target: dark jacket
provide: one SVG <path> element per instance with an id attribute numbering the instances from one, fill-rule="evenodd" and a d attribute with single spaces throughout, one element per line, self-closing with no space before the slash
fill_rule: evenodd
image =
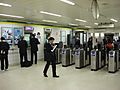
<path id="1" fill-rule="evenodd" d="M 26 40 L 22 40 L 18 42 L 19 53 L 23 53 L 23 54 L 27 52 L 28 45 Z"/>
<path id="2" fill-rule="evenodd" d="M 56 60 L 55 53 L 55 49 L 54 52 L 51 52 L 51 51 L 53 48 L 50 43 L 46 43 L 45 46 L 45 60 L 53 62 L 57 61 Z"/>
<path id="3" fill-rule="evenodd" d="M 0 53 L 1 55 L 3 51 L 5 54 L 6 55 L 8 55 L 8 51 L 10 48 L 8 43 L 6 42 L 0 42 Z"/>
<path id="4" fill-rule="evenodd" d="M 33 52 L 37 52 L 38 50 L 38 44 L 40 44 L 40 43 L 37 38 L 32 38 L 31 41 L 30 46 L 31 44 L 31 51 Z"/>
<path id="5" fill-rule="evenodd" d="M 92 49 L 92 41 L 88 41 L 88 46 L 91 51 Z"/>

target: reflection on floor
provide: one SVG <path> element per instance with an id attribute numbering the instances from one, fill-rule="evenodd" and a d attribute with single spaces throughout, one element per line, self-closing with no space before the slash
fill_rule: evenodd
<path id="1" fill-rule="evenodd" d="M 115 74 L 111 74 L 109 73 L 104 69 L 101 70 L 96 72 L 90 71 L 90 67 L 84 68 L 85 69 L 76 70 L 74 67 L 74 65 L 66 68 L 67 67 L 62 67 L 61 65 L 57 65 L 57 72 L 60 77 L 61 78 L 54 79 L 56 78 L 52 78 L 51 67 L 48 73 L 48 78 L 43 77 L 42 71 L 44 67 L 45 63 L 46 62 L 40 61 L 38 65 L 33 65 L 32 67 L 26 68 L 20 68 L 20 66 L 15 66 L 9 67 L 9 70 L 5 72 L 1 71 L 0 72 L 0 90 L 120 90 L 120 71 Z"/>

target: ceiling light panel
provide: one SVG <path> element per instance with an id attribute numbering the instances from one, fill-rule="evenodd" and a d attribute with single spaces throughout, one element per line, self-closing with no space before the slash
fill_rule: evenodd
<path id="1" fill-rule="evenodd" d="M 75 5 L 75 3 L 68 0 L 59 0 L 70 5 Z"/>
<path id="2" fill-rule="evenodd" d="M 118 21 L 112 18 L 110 20 L 114 22 L 118 22 Z"/>
<path id="3" fill-rule="evenodd" d="M 42 11 L 40 11 L 40 13 L 49 15 L 58 17 L 62 17 L 62 15 L 57 14 L 48 12 Z"/>
<path id="4" fill-rule="evenodd" d="M 91 28 L 91 26 L 84 26 L 87 28 Z"/>
<path id="5" fill-rule="evenodd" d="M 44 22 L 56 23 L 59 23 L 57 21 L 47 20 L 41 20 Z"/>
<path id="6" fill-rule="evenodd" d="M 87 21 L 80 19 L 74 19 L 77 21 L 83 22 L 87 22 Z"/>
<path id="7" fill-rule="evenodd" d="M 0 14 L 0 16 L 3 16 L 16 18 L 23 18 L 25 17 L 13 15 L 4 14 Z"/>
<path id="8" fill-rule="evenodd" d="M 93 23 L 96 25 L 98 25 L 98 23 Z"/>
<path id="9" fill-rule="evenodd" d="M 69 25 L 74 26 L 78 26 L 78 24 L 69 23 Z"/>
<path id="10" fill-rule="evenodd" d="M 0 6 L 12 7 L 12 5 L 4 3 L 0 3 Z"/>

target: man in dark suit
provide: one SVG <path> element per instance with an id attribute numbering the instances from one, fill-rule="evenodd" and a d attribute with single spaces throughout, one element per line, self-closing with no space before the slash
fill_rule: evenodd
<path id="1" fill-rule="evenodd" d="M 23 66 L 22 67 L 23 62 L 24 62 L 27 61 L 27 51 L 28 45 L 26 39 L 25 41 L 23 36 L 22 35 L 20 42 L 19 40 L 18 45 L 20 56 L 20 63 L 22 68 Z M 23 61 L 23 57 L 24 57 L 24 61 Z"/>
<path id="2" fill-rule="evenodd" d="M 45 44 L 46 56 L 45 54 L 47 62 L 47 63 L 44 69 L 43 73 L 45 77 L 48 77 L 47 74 L 48 69 L 51 63 L 52 65 L 52 67 L 53 77 L 57 78 L 60 77 L 56 75 L 56 62 L 55 51 L 53 50 L 54 46 L 53 43 L 54 39 L 55 38 L 51 37 L 48 39 L 48 43 Z"/>
<path id="3" fill-rule="evenodd" d="M 33 55 L 35 55 L 35 64 L 37 64 L 37 54 L 38 48 L 38 44 L 40 44 L 40 43 L 37 38 L 36 39 L 34 34 L 33 33 L 30 44 L 31 46 L 31 61 L 33 65 Z"/>
<path id="4" fill-rule="evenodd" d="M 1 70 L 4 70 L 4 61 L 5 63 L 5 70 L 9 69 L 8 68 L 9 63 L 8 62 L 8 55 L 9 45 L 6 41 L 5 43 L 5 38 L 3 37 L 1 37 L 0 48 L 0 52 L 1 66 Z"/>

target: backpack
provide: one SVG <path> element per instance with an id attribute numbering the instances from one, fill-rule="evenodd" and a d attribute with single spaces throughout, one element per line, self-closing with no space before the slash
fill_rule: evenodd
<path id="1" fill-rule="evenodd" d="M 108 43 L 106 46 L 107 48 L 112 49 L 113 47 L 112 43 Z"/>

